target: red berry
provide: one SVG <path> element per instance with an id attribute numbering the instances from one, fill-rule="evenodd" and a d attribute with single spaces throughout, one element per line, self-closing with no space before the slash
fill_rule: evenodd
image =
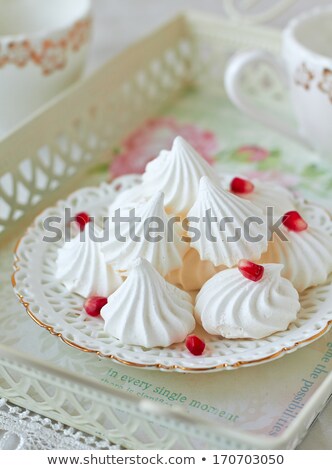
<path id="1" fill-rule="evenodd" d="M 248 194 L 254 191 L 254 184 L 248 180 L 241 178 L 237 177 L 233 178 L 233 179 L 230 184 L 230 188 L 231 192 L 232 192 L 240 194 Z"/>
<path id="2" fill-rule="evenodd" d="M 86 224 L 90 221 L 90 217 L 87 213 L 83 212 L 76 214 L 75 220 L 78 224 L 81 231 L 84 229 Z"/>
<path id="3" fill-rule="evenodd" d="M 101 310 L 107 303 L 107 298 L 105 297 L 94 296 L 87 299 L 84 304 L 84 308 L 86 312 L 89 316 L 95 317 L 100 315 Z"/>
<path id="4" fill-rule="evenodd" d="M 290 211 L 286 213 L 285 213 L 282 220 L 283 225 L 289 230 L 297 232 L 300 232 L 307 229 L 308 228 L 308 224 L 307 223 L 301 216 L 297 211 Z"/>
<path id="5" fill-rule="evenodd" d="M 264 273 L 264 266 L 256 264 L 248 260 L 244 259 L 240 260 L 238 264 L 238 268 L 242 275 L 248 279 L 253 281 L 255 282 L 259 281 L 262 277 Z"/>
<path id="6" fill-rule="evenodd" d="M 201 355 L 204 351 L 205 347 L 205 342 L 195 335 L 191 335 L 186 338 L 186 342 L 185 343 L 187 348 L 193 355 L 197 356 Z"/>

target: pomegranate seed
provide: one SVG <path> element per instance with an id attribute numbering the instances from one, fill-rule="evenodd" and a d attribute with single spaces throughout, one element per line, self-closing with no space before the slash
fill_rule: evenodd
<path id="1" fill-rule="evenodd" d="M 253 281 L 255 282 L 259 281 L 262 277 L 264 273 L 264 266 L 256 264 L 248 260 L 244 259 L 240 260 L 238 264 L 238 268 L 242 275 L 248 279 Z"/>
<path id="2" fill-rule="evenodd" d="M 233 178 L 233 179 L 230 184 L 230 188 L 231 192 L 232 192 L 240 194 L 248 194 L 254 191 L 254 184 L 248 180 L 238 177 Z"/>
<path id="3" fill-rule="evenodd" d="M 90 221 L 90 217 L 87 213 L 83 212 L 76 214 L 75 220 L 78 224 L 81 231 L 84 229 L 86 224 Z"/>
<path id="4" fill-rule="evenodd" d="M 186 342 L 185 343 L 187 348 L 193 355 L 197 356 L 201 355 L 204 351 L 205 347 L 205 342 L 195 335 L 191 335 L 186 338 Z"/>
<path id="5" fill-rule="evenodd" d="M 84 304 L 84 308 L 86 312 L 89 316 L 95 317 L 100 315 L 101 310 L 107 303 L 107 298 L 105 297 L 94 296 L 87 299 Z"/>
<path id="6" fill-rule="evenodd" d="M 286 213 L 285 213 L 282 220 L 283 225 L 291 231 L 300 232 L 307 229 L 308 228 L 308 224 L 307 223 L 301 216 L 297 211 L 290 211 Z"/>

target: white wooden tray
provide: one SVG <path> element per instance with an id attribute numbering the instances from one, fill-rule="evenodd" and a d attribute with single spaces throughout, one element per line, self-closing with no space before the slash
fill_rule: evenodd
<path id="1" fill-rule="evenodd" d="M 37 213 L 79 187 L 96 184 L 107 179 L 109 161 L 120 152 L 121 156 L 112 167 L 113 175 L 134 170 L 155 147 L 156 141 L 175 132 L 183 134 L 193 140 L 223 169 L 258 174 L 264 178 L 277 178 L 318 200 L 332 188 L 331 175 L 318 163 L 316 156 L 239 115 L 226 99 L 222 84 L 225 65 L 229 55 L 240 48 L 263 46 L 278 53 L 280 38 L 275 31 L 261 27 L 241 26 L 241 31 L 229 22 L 194 13 L 188 13 L 178 17 L 104 66 L 94 75 L 56 99 L 0 144 L 0 296 L 2 303 L 0 314 L 0 394 L 16 403 L 90 433 L 104 436 L 115 442 L 131 448 L 293 448 L 298 444 L 331 392 L 331 361 L 325 362 L 332 344 L 331 334 L 276 362 L 245 369 L 204 376 L 204 382 L 193 376 L 130 369 L 69 347 L 32 322 L 19 304 L 12 291 L 11 279 L 14 244 Z M 264 106 L 268 105 L 288 119 L 288 104 L 275 78 L 269 71 L 262 69 L 249 72 L 245 88 Z M 287 426 L 281 426 L 281 420 L 291 405 L 294 396 L 303 386 L 307 387 L 301 406 L 288 416 Z M 131 144 L 135 146 L 135 161 L 129 152 Z M 325 364 L 325 372 L 314 372 Z"/>

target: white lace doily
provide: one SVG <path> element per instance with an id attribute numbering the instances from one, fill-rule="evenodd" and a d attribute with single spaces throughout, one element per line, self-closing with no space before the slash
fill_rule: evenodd
<path id="1" fill-rule="evenodd" d="M 36 449 L 40 450 L 44 449 L 71 450 L 97 450 L 120 449 L 116 446 L 109 442 L 87 434 L 57 422 L 11 404 L 4 399 L 0 399 L 0 450 L 29 450 Z"/>

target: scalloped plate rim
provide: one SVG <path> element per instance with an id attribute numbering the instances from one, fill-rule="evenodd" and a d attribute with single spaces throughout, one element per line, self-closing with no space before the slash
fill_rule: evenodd
<path id="1" fill-rule="evenodd" d="M 123 177 L 117 178 L 111 183 L 103 183 L 98 186 L 91 186 L 82 188 L 70 194 L 67 199 L 58 201 L 57 204 L 46 209 L 36 217 L 34 221 L 27 229 L 25 233 L 18 242 L 14 251 L 14 271 L 12 277 L 12 284 L 15 292 L 29 316 L 40 326 L 44 328 L 50 333 L 59 338 L 68 345 L 82 351 L 96 354 L 100 357 L 108 358 L 122 365 L 130 366 L 152 370 L 157 370 L 198 373 L 201 372 L 212 372 L 226 370 L 234 370 L 239 368 L 257 365 L 275 360 L 281 357 L 309 344 L 327 333 L 332 326 L 332 312 L 329 312 L 331 319 L 325 321 L 321 321 L 320 327 L 311 331 L 311 336 L 306 337 L 294 342 L 288 346 L 285 345 L 276 351 L 261 357 L 244 361 L 238 360 L 234 362 L 225 361 L 220 360 L 219 364 L 208 365 L 208 359 L 217 361 L 216 357 L 208 357 L 200 356 L 199 359 L 193 356 L 192 358 L 174 357 L 162 358 L 154 362 L 146 362 L 147 357 L 139 362 L 133 361 L 128 358 L 122 357 L 118 354 L 104 354 L 101 349 L 92 348 L 88 348 L 66 337 L 64 333 L 57 331 L 55 327 L 43 321 L 38 317 L 38 313 L 34 312 L 30 309 L 30 303 L 19 287 L 17 276 L 22 267 L 21 260 L 19 254 L 22 244 L 31 231 L 37 229 L 40 219 L 50 211 L 58 211 L 70 205 L 72 201 L 80 195 L 90 190 L 100 194 L 105 190 L 109 191 L 112 187 L 113 192 L 117 192 L 116 186 L 129 182 L 130 188 L 140 180 L 140 175 L 126 175 Z M 166 350 L 169 348 L 153 348 L 149 351 Z M 195 362 L 195 360 L 200 362 L 196 365 L 186 365 L 187 363 Z M 258 340 L 244 340 L 247 341 L 264 341 L 265 339 Z M 276 335 L 270 335 L 268 338 L 274 337 Z M 240 340 L 226 340 L 235 342 Z M 141 351 L 141 354 L 145 355 L 145 351 Z M 225 341 L 223 338 L 219 341 Z"/>

